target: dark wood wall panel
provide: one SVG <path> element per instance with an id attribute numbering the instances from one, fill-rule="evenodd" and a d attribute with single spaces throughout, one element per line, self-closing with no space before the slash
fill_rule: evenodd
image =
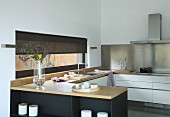
<path id="1" fill-rule="evenodd" d="M 86 38 L 78 37 L 63 36 L 59 35 L 43 34 L 30 32 L 16 31 L 16 54 L 23 54 L 20 52 L 21 48 L 32 47 L 34 48 L 36 45 L 40 45 L 43 48 L 50 49 L 49 53 L 53 54 L 70 53 L 86 53 L 87 51 L 87 40 Z"/>

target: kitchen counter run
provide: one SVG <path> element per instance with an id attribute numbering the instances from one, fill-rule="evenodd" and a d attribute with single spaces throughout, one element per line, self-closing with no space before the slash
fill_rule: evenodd
<path id="1" fill-rule="evenodd" d="M 37 92 L 51 94 L 67 95 L 71 96 L 88 97 L 95 98 L 108 99 L 112 99 L 123 93 L 127 91 L 127 88 L 123 87 L 116 87 L 100 86 L 100 90 L 96 92 L 86 93 L 81 93 L 73 92 L 72 90 L 72 86 L 76 84 L 74 83 L 78 83 L 86 81 L 91 80 L 98 78 L 103 77 L 109 74 L 107 72 L 101 73 L 97 73 L 89 77 L 83 77 L 79 79 L 69 80 L 67 81 L 69 82 L 58 83 L 51 80 L 49 80 L 53 77 L 61 77 L 65 74 L 68 74 L 69 71 L 63 71 L 65 72 L 60 72 L 56 73 L 46 74 L 46 81 L 44 85 L 45 89 L 46 90 L 40 90 L 42 89 L 37 90 L 33 84 L 32 81 L 32 77 L 28 77 L 15 80 L 11 81 L 11 90 L 25 91 L 30 92 Z M 95 70 L 93 69 L 97 69 L 100 67 L 96 67 L 94 68 L 87 68 L 83 69 L 87 72 L 91 72 Z M 113 73 L 129 73 L 129 71 L 119 70 L 118 71 L 114 70 Z"/>
<path id="2" fill-rule="evenodd" d="M 51 94 L 68 95 L 72 96 L 87 97 L 93 98 L 108 99 L 112 99 L 125 92 L 126 90 L 127 92 L 127 88 L 123 87 L 114 87 L 104 86 L 100 86 L 100 90 L 95 92 L 87 93 L 81 93 L 73 92 L 72 90 L 72 86 L 76 84 L 70 83 L 57 83 L 50 80 L 48 81 L 46 81 L 44 85 L 45 89 L 44 90 L 38 89 L 37 90 L 33 84 L 29 84 L 15 87 L 11 87 L 11 90 L 27 91 L 30 92 L 37 92 Z"/>

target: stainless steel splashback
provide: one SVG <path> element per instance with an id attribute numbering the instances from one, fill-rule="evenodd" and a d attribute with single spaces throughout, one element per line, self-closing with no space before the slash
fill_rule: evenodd
<path id="1" fill-rule="evenodd" d="M 162 44 L 164 45 L 160 44 L 155 44 L 153 48 L 154 48 L 154 53 L 155 57 L 154 64 L 153 68 L 155 68 L 155 71 L 163 71 L 161 70 L 166 71 L 170 71 L 170 44 Z"/>
<path id="2" fill-rule="evenodd" d="M 121 57 L 122 62 L 124 62 L 124 58 L 127 58 L 128 68 L 128 69 L 139 70 L 140 67 L 152 67 L 154 72 L 170 72 L 170 44 L 150 44 L 138 45 L 129 44 L 125 45 L 102 45 L 102 66 L 108 69 L 119 69 L 119 61 Z"/>
<path id="3" fill-rule="evenodd" d="M 125 63 L 125 58 L 127 59 L 128 67 L 128 69 L 132 69 L 132 60 L 133 62 L 132 58 L 133 60 L 132 53 L 132 46 L 128 45 L 102 45 L 102 59 L 101 57 L 102 62 L 102 66 L 107 69 L 119 69 L 119 62 L 121 57 L 122 64 L 124 61 Z"/>

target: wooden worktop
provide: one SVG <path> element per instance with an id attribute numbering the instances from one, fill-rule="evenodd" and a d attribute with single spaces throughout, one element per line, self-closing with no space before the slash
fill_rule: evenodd
<path id="1" fill-rule="evenodd" d="M 37 92 L 51 94 L 67 95 L 71 96 L 88 97 L 93 98 L 110 99 L 112 99 L 123 93 L 128 89 L 124 87 L 115 87 L 105 86 L 101 86 L 99 91 L 94 92 L 90 93 L 77 93 L 72 91 L 72 86 L 76 84 L 70 83 L 57 83 L 50 80 L 48 81 L 46 81 L 44 85 L 45 89 L 44 90 L 38 89 L 37 90 L 33 84 L 29 84 L 15 87 L 11 87 L 12 90 L 26 91 L 33 92 Z"/>
<path id="2" fill-rule="evenodd" d="M 45 89 L 46 90 L 40 90 L 42 89 L 37 90 L 33 84 L 32 81 L 32 77 L 28 77 L 15 80 L 11 81 L 11 89 L 14 90 L 27 91 L 32 92 L 36 92 L 52 94 L 66 95 L 73 96 L 88 97 L 95 98 L 108 99 L 112 99 L 116 97 L 121 94 L 127 90 L 127 88 L 121 87 L 115 87 L 101 86 L 99 91 L 91 93 L 78 93 L 72 92 L 72 86 L 76 84 L 73 83 L 77 83 L 86 81 L 102 77 L 108 75 L 108 73 L 98 73 L 89 77 L 82 77 L 81 79 L 77 79 L 71 80 L 67 82 L 61 83 L 57 83 L 53 81 L 49 80 L 53 77 L 60 77 L 69 72 L 67 71 L 62 72 L 56 73 L 46 74 L 46 81 L 44 85 Z M 85 70 L 88 72 L 94 71 L 94 69 L 98 69 L 96 67 L 94 68 L 86 68 Z M 113 73 L 129 73 L 126 71 L 115 71 L 114 69 Z"/>

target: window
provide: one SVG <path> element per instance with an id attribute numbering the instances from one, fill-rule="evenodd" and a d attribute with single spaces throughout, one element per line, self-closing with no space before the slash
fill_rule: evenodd
<path id="1" fill-rule="evenodd" d="M 77 64 L 80 63 L 85 62 L 85 53 L 87 53 L 87 40 L 86 38 L 78 37 L 63 36 L 59 35 L 44 34 L 31 32 L 17 31 L 16 32 L 16 78 L 31 76 L 33 75 L 34 61 L 35 60 L 29 59 L 28 61 L 24 62 L 23 61 L 19 59 L 19 55 L 23 54 L 25 54 L 20 51 L 23 48 L 29 47 L 34 48 L 37 46 L 35 45 L 40 45 L 44 50 L 45 48 L 49 49 L 49 54 L 43 61 L 44 66 L 45 68 L 45 72 L 48 73 L 56 72 L 74 69 L 77 69 Z M 84 65 L 80 65 L 80 68 L 84 67 Z"/>
<path id="2" fill-rule="evenodd" d="M 47 55 L 45 59 L 43 61 L 44 68 L 57 67 L 65 66 L 74 65 L 80 63 L 84 62 L 83 61 L 83 54 L 79 53 L 75 53 L 71 54 L 51 54 Z M 23 62 L 20 58 L 19 60 L 19 55 L 16 55 L 16 71 L 29 70 L 34 69 L 34 60 L 32 59 L 27 60 L 29 61 Z"/>

